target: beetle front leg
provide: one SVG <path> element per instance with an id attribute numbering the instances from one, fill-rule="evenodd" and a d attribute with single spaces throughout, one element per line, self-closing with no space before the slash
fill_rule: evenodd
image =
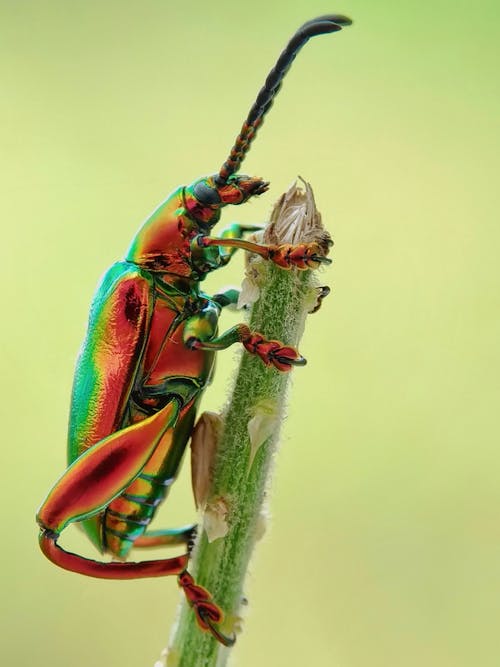
<path id="1" fill-rule="evenodd" d="M 313 269 L 317 268 L 322 264 L 330 264 L 331 260 L 325 256 L 323 248 L 316 242 L 297 244 L 277 244 L 264 245 L 241 239 L 231 239 L 217 238 L 206 236 L 198 236 L 197 241 L 198 245 L 202 247 L 208 247 L 212 246 L 240 248 L 247 251 L 258 255 L 265 259 L 273 262 L 282 268 L 287 269 L 294 267 L 300 270 Z"/>
<path id="2" fill-rule="evenodd" d="M 245 223 L 238 223 L 234 222 L 223 228 L 220 233 L 220 238 L 226 240 L 228 239 L 233 240 L 242 240 L 242 235 L 254 233 L 264 229 L 264 225 Z M 235 252 L 239 248 L 236 246 L 231 246 L 227 245 L 221 247 L 220 256 L 223 264 L 227 264 Z"/>

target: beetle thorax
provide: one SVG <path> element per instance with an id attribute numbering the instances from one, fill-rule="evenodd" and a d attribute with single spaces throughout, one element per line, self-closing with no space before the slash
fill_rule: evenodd
<path id="1" fill-rule="evenodd" d="M 134 238 L 126 254 L 126 259 L 151 271 L 165 273 L 189 278 L 192 274 L 190 245 L 191 239 L 200 233 L 199 225 L 187 213 L 184 205 L 183 188 L 178 188 L 148 217 Z"/>

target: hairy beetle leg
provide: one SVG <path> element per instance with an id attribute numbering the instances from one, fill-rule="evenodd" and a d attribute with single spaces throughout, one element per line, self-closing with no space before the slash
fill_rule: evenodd
<path id="1" fill-rule="evenodd" d="M 189 605 L 193 608 L 198 625 L 202 630 L 210 632 L 219 642 L 226 646 L 231 646 L 235 643 L 236 639 L 234 634 L 230 637 L 221 632 L 217 627 L 223 619 L 223 614 L 219 607 L 212 601 L 210 593 L 204 588 L 196 584 L 193 578 L 186 569 L 178 577 L 178 581 L 179 585 L 183 590 Z"/>
<path id="2" fill-rule="evenodd" d="M 189 338 L 185 341 L 187 346 L 193 349 L 218 351 L 224 349 L 237 342 L 241 342 L 249 353 L 259 356 L 266 366 L 273 366 L 284 373 L 290 370 L 292 366 L 302 366 L 306 364 L 306 359 L 299 354 L 293 347 L 284 345 L 281 341 L 268 339 L 258 332 L 252 332 L 246 324 L 240 324 L 233 327 L 220 336 L 208 341 L 203 341 L 194 337 Z"/>

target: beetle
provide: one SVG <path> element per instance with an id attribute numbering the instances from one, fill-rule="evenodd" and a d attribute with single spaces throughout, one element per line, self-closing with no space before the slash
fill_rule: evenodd
<path id="1" fill-rule="evenodd" d="M 226 646 L 234 643 L 234 637 L 223 634 L 219 627 L 224 615 L 207 590 L 196 584 L 187 570 L 189 552 L 171 558 L 136 562 L 125 561 L 131 548 L 191 543 L 194 527 L 153 531 L 146 530 L 176 477 L 186 447 L 192 433 L 200 397 L 211 377 L 216 352 L 238 342 L 268 365 L 285 372 L 306 362 L 294 348 L 251 331 L 246 324 L 239 324 L 219 335 L 217 325 L 221 309 L 237 302 L 238 290 L 227 290 L 211 297 L 199 289 L 205 275 L 227 264 L 237 248 L 257 254 L 283 268 L 313 269 L 330 261 L 317 243 L 265 245 L 241 238 L 259 227 L 232 223 L 217 238 L 209 235 L 226 205 L 239 205 L 267 191 L 269 182 L 237 173 L 270 107 L 295 56 L 312 36 L 339 31 L 352 22 L 342 15 L 325 15 L 307 22 L 294 34 L 265 81 L 228 157 L 217 174 L 198 179 L 173 191 L 141 226 L 122 261 L 115 263 L 103 276 L 92 302 L 86 336 L 77 361 L 71 400 L 68 440 L 68 467 L 52 489 L 37 513 L 40 547 L 47 558 L 64 569 L 97 578 L 122 579 L 176 575 L 200 627 Z M 65 550 L 57 542 L 62 531 L 73 522 L 79 522 L 95 547 L 115 558 L 110 562 L 93 560 Z"/>

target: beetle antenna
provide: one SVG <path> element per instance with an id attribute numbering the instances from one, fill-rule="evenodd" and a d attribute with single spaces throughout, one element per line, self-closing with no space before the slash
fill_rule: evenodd
<path id="1" fill-rule="evenodd" d="M 271 107 L 280 88 L 283 80 L 297 54 L 310 38 L 317 35 L 335 32 L 352 23 L 350 18 L 340 15 L 324 15 L 311 20 L 302 25 L 287 44 L 267 78 L 255 101 L 227 159 L 222 166 L 216 180 L 221 184 L 226 183 L 229 177 L 238 170 L 246 155 L 256 135 L 258 127 L 262 124 L 264 117 Z"/>

